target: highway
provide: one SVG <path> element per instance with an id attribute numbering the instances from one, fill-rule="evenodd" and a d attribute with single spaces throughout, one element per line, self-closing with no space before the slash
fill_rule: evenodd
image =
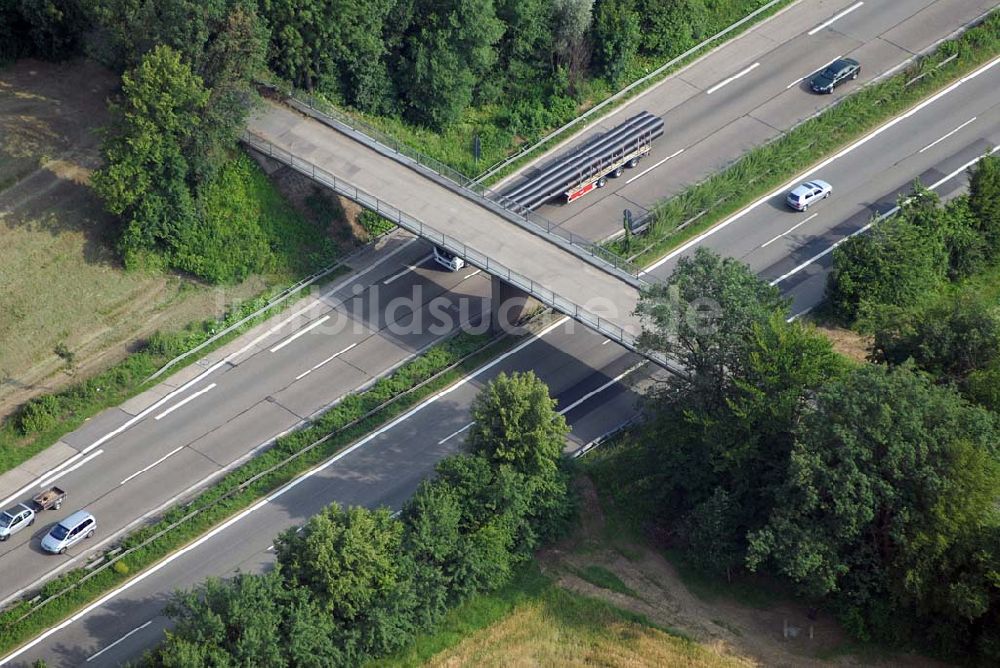
<path id="1" fill-rule="evenodd" d="M 468 421 L 468 407 L 479 386 L 500 370 L 534 370 L 550 385 L 561 406 L 569 406 L 597 389 L 606 387 L 569 411 L 574 447 L 604 433 L 632 415 L 637 396 L 628 383 L 613 380 L 638 362 L 638 358 L 576 324 L 571 334 L 562 326 L 545 333 L 453 390 L 425 404 L 359 443 L 358 447 L 284 493 L 280 493 L 127 590 L 94 608 L 77 621 L 51 635 L 16 659 L 26 665 L 38 657 L 56 665 L 115 665 L 155 644 L 167 622 L 159 612 L 168 591 L 194 585 L 206 576 L 261 569 L 271 562 L 273 537 L 286 527 L 298 524 L 328 502 L 399 507 L 437 459 L 457 450 Z M 801 258 L 812 255 L 867 223 L 870 211 L 890 209 L 897 195 L 917 177 L 929 184 L 940 180 L 1000 141 L 1000 66 L 992 66 L 822 168 L 834 184 L 834 196 L 805 214 L 786 212 L 778 197 L 767 198 L 700 242 L 719 249 L 728 249 L 772 280 Z M 800 308 L 813 305 L 820 296 L 827 266 L 819 262 L 801 273 L 808 278 L 778 283 Z M 947 196 L 963 188 L 961 174 L 940 185 L 938 191 Z M 671 259 L 654 269 L 658 275 L 670 271 Z M 646 383 L 646 367 L 629 379 Z M 806 221 L 791 233 L 787 228 Z"/>
<path id="2" fill-rule="evenodd" d="M 367 253 L 357 259 L 362 272 L 336 281 L 294 307 L 274 323 L 267 323 L 124 405 L 100 414 L 66 437 L 49 455 L 73 456 L 68 462 L 28 481 L 18 471 L 3 476 L 4 508 L 56 483 L 70 494 L 62 510 L 42 512 L 34 525 L 0 544 L 0 600 L 8 600 L 40 579 L 84 563 L 87 556 L 125 529 L 192 490 L 209 483 L 252 450 L 302 422 L 340 397 L 364 385 L 450 332 L 465 319 L 477 323 L 488 302 L 490 281 L 472 268 L 451 274 L 435 265 L 425 243 L 401 237 L 380 255 Z M 97 537 L 71 548 L 66 555 L 47 555 L 39 543 L 54 522 L 84 506 L 100 521 Z M 442 327 L 433 317 L 432 306 L 449 317 Z"/>
<path id="3" fill-rule="evenodd" d="M 657 202 L 679 192 L 738 159 L 744 152 L 781 134 L 865 84 L 889 72 L 995 6 L 994 0 L 822 0 L 797 3 L 636 98 L 548 155 L 561 154 L 645 110 L 659 116 L 665 121 L 665 135 L 654 142 L 652 151 L 635 169 L 627 170 L 622 177 L 568 205 L 555 203 L 541 207 L 537 212 L 570 232 L 597 241 L 621 230 L 624 208 L 638 217 Z M 844 56 L 855 58 L 863 65 L 860 79 L 844 84 L 829 96 L 809 92 L 806 79 L 834 59 Z M 518 174 L 506 180 L 504 186 L 518 182 Z M 518 172 L 530 176 L 532 168 Z"/>
<path id="4" fill-rule="evenodd" d="M 627 384 L 612 381 L 637 363 L 637 357 L 576 325 L 572 334 L 558 327 L 452 392 L 433 401 L 310 478 L 230 526 L 17 657 L 18 666 L 43 657 L 52 665 L 115 665 L 156 642 L 164 621 L 158 614 L 166 592 L 198 582 L 206 576 L 266 565 L 273 535 L 331 502 L 400 505 L 437 459 L 459 447 L 469 402 L 482 382 L 498 370 L 535 369 L 566 407 L 602 387 L 606 388 L 569 412 L 575 444 L 586 443 L 635 414 L 635 395 Z M 374 322 L 362 334 L 332 333 L 323 318 L 338 300 L 335 294 L 222 365 L 123 433 L 87 452 L 80 460 L 104 450 L 58 480 L 73 493 L 68 511 L 84 505 L 96 509 L 102 528 L 96 542 L 216 471 L 416 350 L 435 338 L 426 334 L 395 336 Z M 835 196 L 804 215 L 778 210 L 773 197 L 701 242 L 742 258 L 768 279 L 778 278 L 867 221 L 869 213 L 894 201 L 896 193 L 918 176 L 930 184 L 997 142 L 997 76 L 992 69 L 926 108 L 927 116 L 914 115 L 914 125 L 899 124 L 899 134 L 887 131 L 825 168 L 821 176 L 834 183 Z M 474 298 L 488 295 L 488 281 L 470 270 L 448 275 L 428 265 L 426 245 L 414 242 L 365 275 L 337 287 L 341 298 L 356 297 L 355 284 L 403 293 L 423 285 L 426 300 L 453 289 Z M 3 570 L 27 582 L 69 560 L 39 555 L 23 535 L 0 547 Z M 81 452 L 134 417 L 141 405 L 159 397 L 149 396 L 99 416 L 68 438 L 66 448 Z M 780 282 L 800 310 L 810 307 L 822 291 L 823 260 Z M 828 19 L 845 3 L 800 3 L 764 26 L 770 31 L 804 5 L 813 7 L 810 26 L 817 25 L 818 5 Z M 266 329 L 247 337 L 170 382 L 182 383 L 234 353 Z M 952 3 L 945 35 L 973 3 Z M 634 182 L 656 184 L 663 195 L 670 187 L 656 170 Z M 712 96 L 753 77 L 763 65 L 714 92 Z M 592 198 L 594 203 L 620 196 L 610 188 Z M 896 6 L 947 6 L 943 3 L 883 3 Z M 653 270 L 656 275 L 669 274 L 672 259 Z M 20 587 L 6 582 L 0 593 L 8 596 Z M 941 185 L 946 194 L 962 184 L 956 180 Z M 761 42 L 752 31 L 739 41 Z M 699 64 L 716 61 L 727 46 Z M 837 20 L 845 22 L 872 2 Z M 601 217 L 598 208 L 579 220 Z M 186 397 L 204 391 L 189 403 L 177 406 Z M 788 232 L 815 212 L 816 217 Z"/>

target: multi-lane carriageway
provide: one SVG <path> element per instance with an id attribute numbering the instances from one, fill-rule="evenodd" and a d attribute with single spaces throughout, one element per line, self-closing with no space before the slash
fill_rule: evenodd
<path id="1" fill-rule="evenodd" d="M 153 395 L 104 413 L 67 438 L 61 456 L 80 452 L 128 421 L 153 399 L 169 397 L 163 408 L 89 452 L 105 451 L 60 479 L 81 504 L 101 503 L 100 516 L 109 534 L 285 428 L 429 342 L 426 337 L 394 337 L 374 318 L 358 318 L 370 325 L 364 335 L 333 334 L 317 321 L 333 313 L 342 297 L 362 296 L 374 286 L 400 291 L 422 285 L 427 299 L 446 294 L 489 296 L 489 284 L 474 270 L 449 275 L 432 269 L 426 248 L 412 242 L 361 276 L 344 278 L 338 289 L 286 322 L 269 323 L 234 345 L 173 378 Z M 282 496 L 239 519 L 126 590 L 119 592 L 8 660 L 22 666 L 42 657 L 51 665 L 120 665 L 157 641 L 166 622 L 159 612 L 166 595 L 175 588 L 191 586 L 207 576 L 266 567 L 273 557 L 268 539 L 286 526 L 301 522 L 312 509 L 330 502 L 398 505 L 439 457 L 458 448 L 468 421 L 468 404 L 480 384 L 499 371 L 534 369 L 551 387 L 573 428 L 572 448 L 578 448 L 634 414 L 635 397 L 628 382 L 645 371 L 628 373 L 642 360 L 578 326 L 570 332 L 564 323 L 385 429 Z M 836 196 L 805 216 L 784 210 L 776 193 L 697 243 L 741 258 L 796 298 L 796 308 L 806 308 L 818 298 L 828 256 L 809 262 L 846 235 L 866 225 L 870 214 L 891 208 L 896 196 L 918 177 L 945 196 L 961 190 L 962 167 L 1000 141 L 1000 65 L 989 68 L 821 168 L 837 188 Z M 958 25 L 943 26 L 932 19 L 950 10 L 960 21 L 972 9 L 967 2 L 868 3 L 823 31 L 843 30 L 843 39 L 860 39 L 847 20 L 856 20 L 884 33 L 889 20 L 914 28 L 912 33 L 895 32 L 894 41 L 913 47 L 920 39 L 929 44 Z M 801 2 L 763 27 L 775 44 L 784 21 L 787 41 L 801 43 L 803 63 L 811 56 L 804 34 L 855 3 Z M 20 548 L 0 554 L 5 594 L 86 553 L 48 558 Z M 715 55 L 726 55 L 729 45 L 698 65 L 714 64 L 715 84 L 731 76 L 731 63 L 714 63 Z M 676 172 L 659 167 L 628 187 L 679 178 Z M 155 416 L 215 382 L 216 386 L 156 422 Z M 898 61 L 865 61 L 867 77 L 897 66 Z M 229 361 L 175 396 L 168 395 L 229 356 Z M 920 24 L 899 17 L 900 4 L 926 20 Z M 764 71 L 764 64 L 712 95 Z M 735 42 L 761 43 L 755 29 Z M 659 276 L 668 271 L 678 254 L 653 270 Z M 614 193 L 611 187 L 586 199 Z M 698 157 L 698 143 L 685 156 Z M 148 493 L 134 496 L 142 484 Z"/>

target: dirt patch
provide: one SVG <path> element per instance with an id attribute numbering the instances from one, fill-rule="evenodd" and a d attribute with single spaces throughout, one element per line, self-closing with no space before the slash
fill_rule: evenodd
<path id="1" fill-rule="evenodd" d="M 919 657 L 896 656 L 884 661 L 863 660 L 844 653 L 848 638 L 830 615 L 820 613 L 810 620 L 810 611 L 795 602 L 779 602 L 765 609 L 753 608 L 728 600 L 702 600 L 692 594 L 684 584 L 675 567 L 660 554 L 644 545 L 627 542 L 617 538 L 608 541 L 604 515 L 597 493 L 589 479 L 581 477 L 577 482 L 582 502 L 580 529 L 568 539 L 538 555 L 543 571 L 569 590 L 605 600 L 619 607 L 645 616 L 660 626 L 677 630 L 720 653 L 748 659 L 751 666 L 841 666 L 871 665 L 925 667 L 945 665 Z M 583 580 L 578 574 L 588 565 L 599 566 L 615 574 L 636 596 L 611 591 Z"/>
<path id="2" fill-rule="evenodd" d="M 866 362 L 873 343 L 873 337 L 860 334 L 855 331 L 831 325 L 813 323 L 818 332 L 830 340 L 835 351 L 857 362 Z"/>
<path id="3" fill-rule="evenodd" d="M 261 292 L 266 283 L 257 277 L 239 286 L 215 289 L 181 276 L 127 273 L 122 270 L 113 247 L 118 222 L 107 214 L 90 188 L 90 175 L 100 164 L 100 128 L 108 122 L 106 102 L 118 85 L 117 75 L 85 59 L 57 64 L 24 59 L 0 71 L 0 343 L 0 418 L 33 395 L 62 388 L 75 378 L 90 376 L 124 357 L 136 341 L 159 329 L 175 329 L 193 321 L 221 315 L 232 303 Z M 75 357 L 75 367 L 69 370 L 54 348 L 64 345 Z"/>

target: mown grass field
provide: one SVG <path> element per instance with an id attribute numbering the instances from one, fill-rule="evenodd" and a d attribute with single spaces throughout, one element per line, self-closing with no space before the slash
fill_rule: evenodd
<path id="1" fill-rule="evenodd" d="M 573 593 L 556 585 L 532 564 L 509 586 L 491 595 L 478 597 L 453 611 L 437 633 L 422 638 L 409 652 L 373 665 L 388 667 L 446 666 L 685 666 L 700 668 L 725 668 L 750 665 L 746 661 L 718 653 L 700 644 L 657 628 L 641 617 L 614 607 L 602 601 Z"/>
<path id="2" fill-rule="evenodd" d="M 135 342 L 157 330 L 174 330 L 192 322 L 220 316 L 235 303 L 260 293 L 270 286 L 287 282 L 298 267 L 277 266 L 273 276 L 253 276 L 242 283 L 218 289 L 177 274 L 149 275 L 123 272 L 113 248 L 117 222 L 104 211 L 89 185 L 91 172 L 99 166 L 100 127 L 108 121 L 106 102 L 118 86 L 115 74 L 83 59 L 61 64 L 24 60 L 0 70 L 0 417 L 38 393 L 59 389 L 80 376 L 89 376 L 123 358 Z M 274 214 L 273 219 L 295 232 L 304 225 L 262 174 L 251 181 L 263 209 Z M 288 237 L 303 238 L 301 231 Z"/>

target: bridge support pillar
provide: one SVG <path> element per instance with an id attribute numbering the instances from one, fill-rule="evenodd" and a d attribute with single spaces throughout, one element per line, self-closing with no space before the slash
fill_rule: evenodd
<path id="1" fill-rule="evenodd" d="M 493 333 L 505 332 L 519 334 L 525 330 L 520 325 L 521 321 L 542 305 L 522 290 L 492 275 L 491 280 L 491 313 L 490 326 Z"/>

